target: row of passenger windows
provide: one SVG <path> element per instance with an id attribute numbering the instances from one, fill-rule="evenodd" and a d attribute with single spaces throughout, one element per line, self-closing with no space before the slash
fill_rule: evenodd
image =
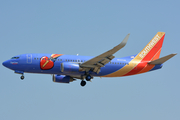
<path id="1" fill-rule="evenodd" d="M 85 62 L 85 60 L 71 60 L 67 59 L 64 61 L 73 62 Z M 42 58 L 42 60 L 48 60 L 50 59 Z M 57 59 L 57 61 L 62 61 L 62 59 Z M 38 58 L 33 58 L 36 60 L 38 60 Z M 40 59 L 40 58 L 39 57 L 39 59 Z"/>
<path id="2" fill-rule="evenodd" d="M 110 62 L 110 64 L 120 64 L 125 65 L 129 65 L 129 63 L 124 63 L 114 62 Z"/>
<path id="3" fill-rule="evenodd" d="M 85 60 L 71 60 L 67 59 L 64 61 L 71 62 L 85 62 Z M 120 64 L 125 65 L 129 65 L 129 63 L 125 63 L 115 62 L 109 62 L 109 64 L 118 64 L 122 65 Z M 57 61 L 62 61 L 62 59 L 57 59 Z M 46 60 L 46 58 L 42 58 L 42 60 Z M 33 58 L 36 60 L 38 60 L 38 58 Z M 47 60 L 48 60 L 48 59 L 47 58 Z"/>

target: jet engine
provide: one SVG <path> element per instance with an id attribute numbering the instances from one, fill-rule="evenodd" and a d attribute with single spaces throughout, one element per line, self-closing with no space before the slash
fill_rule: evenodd
<path id="1" fill-rule="evenodd" d="M 71 78 L 73 77 L 62 75 L 53 75 L 53 82 L 64 83 L 68 83 L 74 81 L 76 79 Z"/>

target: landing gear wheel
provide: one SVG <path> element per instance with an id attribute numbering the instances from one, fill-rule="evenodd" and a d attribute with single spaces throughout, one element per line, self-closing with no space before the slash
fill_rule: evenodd
<path id="1" fill-rule="evenodd" d="M 24 78 L 23 74 L 20 78 L 21 78 L 22 81 Z"/>
<path id="2" fill-rule="evenodd" d="M 87 75 L 86 78 L 87 81 L 89 81 L 93 78 L 89 75 Z"/>
<path id="3" fill-rule="evenodd" d="M 86 85 L 86 81 L 82 80 L 80 84 L 81 84 L 82 87 Z"/>

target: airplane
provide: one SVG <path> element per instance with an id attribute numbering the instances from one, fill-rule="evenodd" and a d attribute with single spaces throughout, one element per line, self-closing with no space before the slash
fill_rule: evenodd
<path id="1" fill-rule="evenodd" d="M 48 74 L 52 74 L 53 82 L 62 83 L 69 83 L 74 81 L 77 79 L 81 79 L 80 85 L 85 87 L 87 81 L 91 81 L 95 77 L 120 77 L 134 75 L 143 73 L 156 70 L 162 68 L 162 64 L 177 54 L 171 54 L 164 57 L 159 58 L 161 50 L 165 35 L 165 32 L 158 32 L 146 46 L 138 54 L 132 55 L 125 57 L 119 58 L 115 58 L 114 54 L 125 46 L 128 40 L 130 34 L 127 35 L 121 43 L 108 51 L 101 54 L 95 57 L 85 56 L 74 55 L 54 54 L 23 54 L 15 56 L 10 59 L 3 62 L 2 65 L 12 70 L 16 73 L 21 74 L 21 79 L 24 80 L 24 73 L 33 73 Z"/>

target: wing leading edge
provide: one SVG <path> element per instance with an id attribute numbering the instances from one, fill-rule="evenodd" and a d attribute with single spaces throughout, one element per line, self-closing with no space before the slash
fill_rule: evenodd
<path id="1" fill-rule="evenodd" d="M 115 53 L 125 46 L 127 42 L 130 35 L 131 34 L 128 34 L 121 43 L 113 48 L 106 52 L 101 54 L 101 55 L 95 57 L 81 64 L 80 66 L 82 69 L 82 71 L 90 71 L 88 70 L 93 69 L 93 72 L 99 73 L 100 72 L 100 68 L 102 67 L 109 62 L 114 58 L 116 57 L 112 55 Z"/>

